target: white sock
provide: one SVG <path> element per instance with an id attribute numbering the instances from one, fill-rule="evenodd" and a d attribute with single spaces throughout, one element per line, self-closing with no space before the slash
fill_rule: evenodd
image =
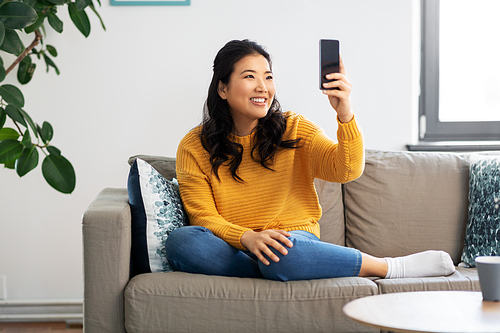
<path id="1" fill-rule="evenodd" d="M 423 277 L 444 276 L 452 274 L 455 270 L 455 267 L 449 254 L 443 251 L 434 251 L 430 250 L 402 257 L 390 258 L 385 258 L 388 265 L 388 272 L 385 278 L 400 278 Z"/>

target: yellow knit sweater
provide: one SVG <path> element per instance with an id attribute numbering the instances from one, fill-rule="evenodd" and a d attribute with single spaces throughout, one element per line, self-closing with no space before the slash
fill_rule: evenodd
<path id="1" fill-rule="evenodd" d="M 284 140 L 302 138 L 299 149 L 280 149 L 276 155 L 271 171 L 263 167 L 250 156 L 253 134 L 243 137 L 231 136 L 231 140 L 243 145 L 243 159 L 238 169 L 238 174 L 245 183 L 236 182 L 232 177 L 228 167 L 223 164 L 219 169 L 220 182 L 212 172 L 208 154 L 202 145 L 199 137 L 201 126 L 192 130 L 181 141 L 177 152 L 176 169 L 183 203 L 191 224 L 203 226 L 236 248 L 244 249 L 240 242 L 241 235 L 248 230 L 260 231 L 268 229 L 297 230 L 304 230 L 312 233 L 319 237 L 319 226 L 317 222 L 321 216 L 321 211 L 313 181 L 315 177 L 333 182 L 345 183 L 354 180 L 362 174 L 364 165 L 364 151 L 362 135 L 354 118 L 351 122 L 344 124 L 338 122 L 337 145 L 319 127 L 304 117 L 287 111 L 287 128 Z"/>

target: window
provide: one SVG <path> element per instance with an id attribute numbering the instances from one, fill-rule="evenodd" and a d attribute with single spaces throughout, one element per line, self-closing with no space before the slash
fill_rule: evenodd
<path id="1" fill-rule="evenodd" d="M 500 19 L 500 0 L 422 0 L 422 50 L 421 89 L 419 113 L 420 119 L 420 141 L 424 146 L 426 142 L 453 141 L 470 141 L 476 148 L 480 145 L 479 141 L 488 141 L 491 150 L 500 148 L 490 144 L 500 140 L 500 60 Z"/>

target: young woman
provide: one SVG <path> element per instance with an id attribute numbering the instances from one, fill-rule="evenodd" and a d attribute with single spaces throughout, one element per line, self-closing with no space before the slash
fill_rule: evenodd
<path id="1" fill-rule="evenodd" d="M 319 127 L 305 118 L 292 112 L 282 112 L 275 96 L 275 86 L 269 54 L 259 45 L 247 40 L 227 42 L 214 59 L 213 76 L 208 94 L 203 123 L 185 136 L 179 145 L 176 164 L 181 195 L 191 226 L 180 228 L 171 233 L 166 242 L 167 257 L 174 269 L 192 273 L 244 277 L 261 277 L 280 281 L 355 276 L 376 276 L 389 278 L 434 276 L 451 274 L 455 268 L 448 253 L 440 251 L 427 251 L 405 257 L 391 258 L 375 258 L 352 248 L 343 247 L 320 241 L 319 221 L 321 210 L 313 183 L 314 178 L 343 183 L 354 180 L 362 174 L 364 165 L 363 138 L 350 105 L 351 85 L 347 79 L 342 61 L 340 73 L 329 74 L 327 78 L 336 80 L 325 84 L 324 88 L 338 88 L 333 90 L 323 90 L 336 114 L 338 123 L 337 144 L 327 137 Z"/>

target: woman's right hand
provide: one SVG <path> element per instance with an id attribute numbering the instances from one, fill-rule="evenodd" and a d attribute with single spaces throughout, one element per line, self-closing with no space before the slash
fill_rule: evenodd
<path id="1" fill-rule="evenodd" d="M 287 249 L 281 244 L 283 244 L 290 248 L 294 245 L 287 237 L 292 236 L 288 232 L 281 230 L 265 230 L 260 232 L 250 231 L 246 231 L 241 237 L 241 245 L 248 249 L 252 253 L 265 265 L 269 265 L 270 263 L 265 256 L 266 256 L 275 262 L 279 262 L 279 258 L 273 253 L 269 247 L 270 246 L 277 250 L 283 255 L 287 255 L 288 253 Z"/>
<path id="2" fill-rule="evenodd" d="M 323 93 L 328 96 L 331 105 L 337 113 L 339 121 L 343 123 L 347 123 L 351 121 L 354 115 L 351 109 L 350 97 L 352 86 L 345 76 L 345 67 L 343 63 L 341 56 L 340 59 L 340 73 L 332 73 L 327 75 L 326 78 L 334 81 L 328 83 L 324 83 L 323 86 L 325 88 L 337 88 L 332 90 L 322 90 Z"/>

